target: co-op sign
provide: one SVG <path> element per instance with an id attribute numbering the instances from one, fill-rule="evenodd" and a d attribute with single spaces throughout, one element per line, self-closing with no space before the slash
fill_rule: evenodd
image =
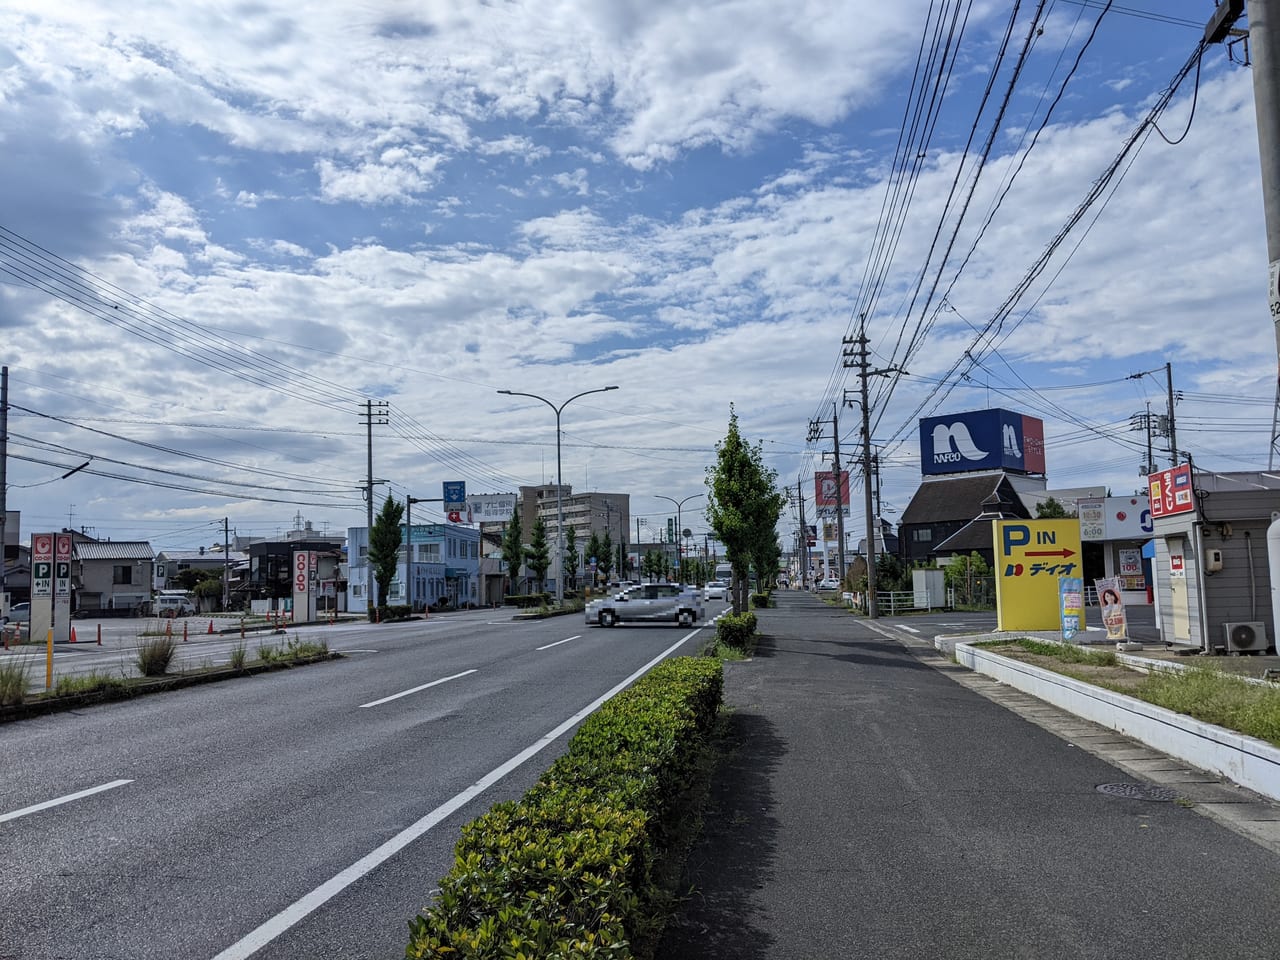
<path id="1" fill-rule="evenodd" d="M 1043 423 L 1040 419 L 1001 409 L 988 409 L 921 419 L 920 428 L 921 470 L 924 475 L 931 475 L 990 469 L 1002 469 L 1022 473 L 1045 474 Z"/>

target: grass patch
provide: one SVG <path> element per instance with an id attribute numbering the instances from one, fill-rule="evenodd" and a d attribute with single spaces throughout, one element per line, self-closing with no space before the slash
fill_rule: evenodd
<path id="1" fill-rule="evenodd" d="M 165 676 L 176 653 L 177 644 L 174 638 L 166 636 L 144 638 L 139 645 L 136 658 L 136 665 L 143 676 L 150 677 Z"/>
<path id="2" fill-rule="evenodd" d="M 1011 641 L 1011 645 L 1019 647 L 1027 652 L 1056 659 L 1066 663 L 1085 664 L 1096 666 L 1115 666 L 1119 663 L 1113 650 L 1093 650 L 1072 644 L 1062 644 L 1028 638 L 1023 638 Z"/>
<path id="3" fill-rule="evenodd" d="M 1148 702 L 1217 726 L 1226 727 L 1280 747 L 1280 689 L 1265 685 L 1248 682 L 1243 678 L 1206 666 L 1198 666 L 1182 671 L 1156 671 L 1146 676 L 1134 691 L 1135 695 Z"/>
<path id="4" fill-rule="evenodd" d="M 229 664 L 235 669 L 243 669 L 245 665 L 247 657 L 247 645 L 243 639 L 233 645 L 229 652 Z"/>
<path id="5" fill-rule="evenodd" d="M 725 662 L 740 662 L 749 659 L 749 652 L 742 648 L 717 641 L 713 643 L 707 651 L 707 655 Z"/>
<path id="6" fill-rule="evenodd" d="M 0 705 L 19 705 L 24 702 L 29 682 L 29 665 L 27 659 L 9 658 L 0 661 Z"/>
<path id="7" fill-rule="evenodd" d="M 58 677 L 53 691 L 55 696 L 66 696 L 92 693 L 100 691 L 119 691 L 127 687 L 124 677 L 95 670 L 85 674 Z"/>

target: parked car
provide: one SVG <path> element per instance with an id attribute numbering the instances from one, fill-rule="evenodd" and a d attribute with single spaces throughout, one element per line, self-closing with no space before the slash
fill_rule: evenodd
<path id="1" fill-rule="evenodd" d="M 154 615 L 160 617 L 171 618 L 194 615 L 196 611 L 194 602 L 186 595 L 162 594 L 155 596 L 153 605 Z"/>
<path id="2" fill-rule="evenodd" d="M 30 606 L 28 602 L 21 602 L 11 606 L 9 612 L 6 622 L 19 623 L 30 622 Z"/>
<path id="3" fill-rule="evenodd" d="M 675 584 L 644 584 L 627 588 L 590 602 L 585 609 L 586 623 L 608 627 L 620 622 L 675 622 L 682 626 L 690 626 L 703 617 L 702 595 L 696 588 Z"/>
<path id="4" fill-rule="evenodd" d="M 837 578 L 825 578 L 817 582 L 815 589 L 820 592 L 831 591 L 837 591 L 841 589 L 841 581 Z"/>
<path id="5" fill-rule="evenodd" d="M 725 581 L 714 580 L 708 582 L 703 589 L 703 596 L 705 600 L 726 600 L 729 586 Z"/>

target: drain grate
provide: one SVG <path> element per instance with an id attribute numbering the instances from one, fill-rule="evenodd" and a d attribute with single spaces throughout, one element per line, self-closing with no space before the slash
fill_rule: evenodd
<path id="1" fill-rule="evenodd" d="M 1121 782 L 1101 784 L 1096 787 L 1097 791 L 1106 795 L 1158 802 L 1171 802 L 1178 798 L 1177 792 L 1169 788 L 1146 784 Z"/>

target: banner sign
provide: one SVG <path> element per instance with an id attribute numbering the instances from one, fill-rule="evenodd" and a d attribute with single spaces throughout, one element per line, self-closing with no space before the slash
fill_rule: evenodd
<path id="1" fill-rule="evenodd" d="M 816 514 L 819 518 L 834 517 L 841 513 L 844 517 L 849 517 L 849 473 L 841 470 L 838 486 L 835 471 L 815 472 L 815 492 Z"/>
<path id="2" fill-rule="evenodd" d="M 1046 470 L 1043 423 L 1040 419 L 1001 409 L 990 409 L 921 419 L 919 423 L 921 467 L 923 476 L 981 470 L 1000 469 L 1021 473 L 1043 474 Z"/>
<path id="3" fill-rule="evenodd" d="M 1080 630 L 1084 619 L 1083 582 L 1082 577 L 1063 577 L 1058 579 L 1061 632 L 1062 639 L 1066 642 L 1071 642 Z"/>
<path id="4" fill-rule="evenodd" d="M 54 597 L 59 598 L 70 597 L 72 541 L 70 534 L 57 534 L 55 538 L 54 577 Z"/>
<path id="5" fill-rule="evenodd" d="M 1078 514 L 1081 528 L 1081 539 L 1087 541 L 1122 540 L 1147 540 L 1153 535 L 1152 512 L 1145 497 L 1136 496 L 1081 499 L 1077 501 Z"/>
<path id="6" fill-rule="evenodd" d="M 1127 638 L 1127 624 L 1119 578 L 1101 578 L 1094 581 L 1098 596 L 1099 605 L 1108 640 L 1123 640 Z"/>

